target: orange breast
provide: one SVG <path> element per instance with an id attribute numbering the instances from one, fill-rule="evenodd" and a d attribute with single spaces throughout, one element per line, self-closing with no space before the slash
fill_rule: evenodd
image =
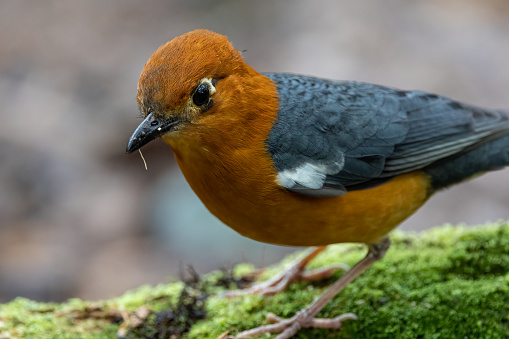
<path id="1" fill-rule="evenodd" d="M 257 146 L 224 155 L 197 148 L 189 151 L 183 150 L 191 144 L 179 139 L 164 139 L 171 145 L 180 167 L 191 187 L 209 210 L 227 225 L 243 235 L 258 241 L 275 244 L 295 246 L 307 246 L 349 242 L 374 243 L 413 213 L 427 200 L 429 192 L 429 180 L 425 173 L 419 171 L 399 176 L 385 184 L 374 188 L 350 192 L 342 196 L 327 198 L 310 197 L 291 192 L 277 185 L 275 181 L 276 173 L 266 154 L 257 154 L 254 150 Z M 180 140 L 182 144 L 174 142 Z"/>

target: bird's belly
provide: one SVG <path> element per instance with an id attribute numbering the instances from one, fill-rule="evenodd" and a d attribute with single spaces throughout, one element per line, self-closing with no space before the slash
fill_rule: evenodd
<path id="1" fill-rule="evenodd" d="M 187 178 L 192 188 L 209 210 L 223 222 L 241 234 L 255 240 L 268 243 L 292 246 L 312 246 L 346 242 L 375 243 L 418 209 L 429 197 L 429 178 L 422 172 L 418 171 L 399 176 L 385 184 L 374 188 L 349 192 L 342 196 L 327 198 L 310 197 L 291 192 L 276 186 L 269 194 L 267 190 L 262 194 L 253 191 L 247 192 L 244 187 L 238 190 L 236 185 L 228 186 L 214 187 L 214 183 Z"/>

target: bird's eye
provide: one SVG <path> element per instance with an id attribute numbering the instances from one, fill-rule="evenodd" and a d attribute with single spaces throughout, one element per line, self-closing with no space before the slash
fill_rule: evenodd
<path id="1" fill-rule="evenodd" d="M 210 89 L 208 85 L 203 83 L 204 84 L 200 84 L 193 95 L 193 103 L 197 106 L 202 106 L 208 103 L 209 101 Z"/>

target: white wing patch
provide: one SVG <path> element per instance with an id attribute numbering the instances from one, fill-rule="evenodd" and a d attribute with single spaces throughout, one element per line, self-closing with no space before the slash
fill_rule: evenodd
<path id="1" fill-rule="evenodd" d="M 314 190 L 318 190 L 322 189 L 325 181 L 328 174 L 334 174 L 339 172 L 343 166 L 344 161 L 327 164 L 319 164 L 305 163 L 296 168 L 286 170 L 279 172 L 276 180 L 279 185 L 289 189 L 296 188 L 305 188 Z"/>
<path id="2" fill-rule="evenodd" d="M 282 186 L 289 189 L 293 187 L 297 184 L 308 188 L 315 189 L 321 189 L 326 178 L 326 174 L 320 171 L 318 166 L 307 163 L 297 168 L 293 169 L 285 170 L 279 173 L 277 179 L 277 183 Z"/>

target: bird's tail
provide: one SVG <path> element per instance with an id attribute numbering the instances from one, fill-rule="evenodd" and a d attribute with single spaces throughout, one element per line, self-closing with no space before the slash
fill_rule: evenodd
<path id="1" fill-rule="evenodd" d="M 467 149 L 456 155 L 441 160 L 428 166 L 424 170 L 431 178 L 431 182 L 432 190 L 436 191 L 486 172 L 501 169 L 509 165 L 509 129 L 498 133 L 490 139 L 484 141 Z M 509 116 L 509 112 L 502 113 Z"/>

